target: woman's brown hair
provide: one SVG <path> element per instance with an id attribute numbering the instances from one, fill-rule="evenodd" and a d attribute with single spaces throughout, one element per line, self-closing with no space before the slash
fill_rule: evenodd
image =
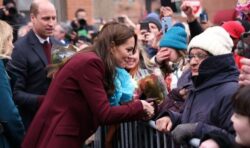
<path id="1" fill-rule="evenodd" d="M 125 43 L 129 39 L 133 37 L 135 40 L 134 51 L 134 53 L 136 48 L 137 42 L 137 37 L 134 31 L 134 30 L 123 24 L 115 22 L 111 22 L 106 24 L 105 24 L 95 39 L 93 46 L 93 49 L 96 54 L 103 60 L 105 67 L 105 73 L 104 86 L 108 95 L 108 97 L 112 96 L 115 88 L 114 89 L 114 84 L 115 70 L 116 64 L 111 52 L 111 48 L 115 46 L 119 46 Z"/>
<path id="2" fill-rule="evenodd" d="M 232 99 L 233 99 L 233 104 L 234 112 L 241 115 L 246 116 L 249 118 L 249 122 L 250 120 L 250 108 L 249 110 L 250 102 L 250 86 L 242 86 L 244 87 L 240 87 L 236 93 L 234 95 Z"/>

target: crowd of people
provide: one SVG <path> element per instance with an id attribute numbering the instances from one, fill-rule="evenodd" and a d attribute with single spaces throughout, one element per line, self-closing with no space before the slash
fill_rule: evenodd
<path id="1" fill-rule="evenodd" d="M 67 22 L 58 22 L 55 5 L 48 0 L 33 0 L 30 7 L 30 22 L 26 21 L 23 15 L 16 9 L 14 1 L 8 2 L 2 7 L 0 15 L 0 97 L 2 101 L 0 109 L 0 147 L 7 148 L 17 147 L 28 148 L 62 148 L 66 147 L 79 148 L 83 146 L 85 140 L 95 133 L 98 127 L 104 125 L 110 125 L 104 147 L 111 148 L 113 136 L 119 126 L 118 123 L 139 120 L 146 121 L 151 120 L 155 121 L 157 131 L 165 133 L 170 133 L 168 138 L 174 139 L 176 148 L 180 145 L 188 147 L 190 139 L 195 138 L 200 139 L 200 148 L 250 147 L 250 133 L 250 64 L 248 34 L 250 27 L 249 10 L 250 2 L 242 3 L 238 2 L 235 10 L 238 15 L 228 20 L 220 19 L 221 25 L 199 19 L 194 15 L 192 6 L 184 0 L 179 8 L 186 14 L 186 21 L 182 22 L 174 19 L 172 8 L 163 6 L 159 9 L 160 13 L 151 13 L 137 23 L 132 22 L 126 14 L 107 21 L 103 20 L 97 24 L 92 25 L 87 22 L 87 13 L 82 7 L 76 10 L 74 20 Z M 73 45 L 77 50 L 73 55 L 63 57 L 62 63 L 54 63 L 53 54 L 56 47 L 72 47 L 68 45 Z M 57 66 L 52 76 L 48 76 L 48 66 Z M 167 25 L 161 20 L 168 20 Z"/>

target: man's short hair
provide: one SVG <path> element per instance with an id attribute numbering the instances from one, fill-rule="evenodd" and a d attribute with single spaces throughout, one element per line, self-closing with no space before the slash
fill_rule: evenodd
<path id="1" fill-rule="evenodd" d="M 35 1 L 34 0 L 31 4 L 30 9 L 30 14 L 32 14 L 36 16 L 38 13 L 38 3 Z"/>
<path id="2" fill-rule="evenodd" d="M 78 13 L 81 12 L 87 12 L 84 10 L 86 9 L 80 8 L 76 10 L 75 13 L 75 17 L 77 17 Z"/>

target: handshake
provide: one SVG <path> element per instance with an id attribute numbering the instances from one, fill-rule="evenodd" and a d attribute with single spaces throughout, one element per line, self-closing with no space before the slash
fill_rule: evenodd
<path id="1" fill-rule="evenodd" d="M 155 113 L 155 109 L 153 105 L 154 105 L 153 102 L 150 103 L 144 100 L 140 100 L 142 104 L 144 112 L 145 112 L 145 117 L 144 115 L 143 120 L 149 120 L 153 117 Z"/>

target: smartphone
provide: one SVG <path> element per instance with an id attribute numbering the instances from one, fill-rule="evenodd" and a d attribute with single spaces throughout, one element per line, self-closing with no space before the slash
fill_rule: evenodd
<path id="1" fill-rule="evenodd" d="M 161 21 L 163 34 L 164 34 L 171 28 L 173 24 L 172 23 L 172 17 L 163 17 Z"/>
<path id="2" fill-rule="evenodd" d="M 241 38 L 237 46 L 238 52 L 237 50 L 238 55 L 245 57 L 250 59 L 250 32 L 246 32 L 242 34 L 241 37 Z"/>
<path id="3" fill-rule="evenodd" d="M 161 6 L 166 7 L 172 7 L 170 8 L 174 11 L 172 12 L 178 12 L 178 10 L 176 4 L 178 3 L 175 3 L 179 0 L 161 0 Z"/>
<path id="4" fill-rule="evenodd" d="M 150 32 L 149 25 L 149 23 L 147 22 L 141 22 L 140 25 L 140 30 L 147 30 L 145 31 Z"/>
<path id="5" fill-rule="evenodd" d="M 203 11 L 200 15 L 199 18 L 201 23 L 207 23 L 208 21 L 208 14 L 207 13 Z"/>

